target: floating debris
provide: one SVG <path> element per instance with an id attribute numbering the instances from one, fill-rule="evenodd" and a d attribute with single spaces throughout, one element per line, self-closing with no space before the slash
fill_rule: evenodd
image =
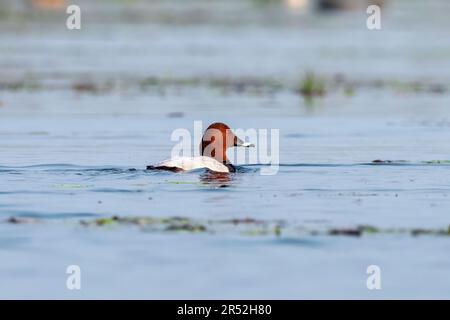
<path id="1" fill-rule="evenodd" d="M 420 79 L 411 80 L 395 79 L 351 79 L 343 74 L 339 73 L 320 76 L 313 72 L 307 72 L 299 80 L 288 80 L 274 77 L 248 76 L 231 77 L 219 76 L 188 77 L 132 76 L 95 76 L 87 75 L 85 79 L 78 79 L 69 74 L 59 74 L 57 85 L 53 74 L 29 73 L 19 79 L 0 79 L 0 91 L 71 90 L 79 94 L 90 94 L 94 95 L 110 93 L 112 92 L 138 94 L 140 92 L 151 92 L 162 97 L 173 90 L 178 94 L 184 89 L 203 88 L 215 90 L 224 95 L 233 94 L 246 94 L 258 96 L 273 96 L 274 93 L 292 91 L 293 87 L 295 93 L 307 98 L 323 96 L 329 92 L 339 93 L 349 97 L 353 97 L 358 89 L 365 89 L 389 90 L 396 93 L 407 94 L 447 94 L 450 90 L 450 82 L 438 82 Z M 167 113 L 167 116 L 176 118 L 186 116 L 181 112 L 175 111 Z"/>
<path id="2" fill-rule="evenodd" d="M 181 224 L 175 223 L 173 224 L 169 224 L 166 228 L 165 230 L 168 231 L 186 231 L 195 233 L 198 232 L 203 232 L 207 231 L 207 228 L 203 225 L 199 224 L 183 223 Z"/>
<path id="3" fill-rule="evenodd" d="M 137 216 L 125 217 L 114 215 L 116 216 L 98 218 L 90 220 L 80 220 L 79 225 L 87 227 L 111 228 L 116 229 L 122 227 L 136 227 L 145 232 L 169 232 L 174 233 L 178 232 L 220 234 L 235 234 L 249 236 L 285 237 L 330 236 L 342 236 L 358 238 L 363 236 L 384 235 L 392 234 L 412 236 L 416 237 L 421 236 L 441 236 L 450 237 L 450 225 L 444 228 L 380 228 L 370 225 L 359 225 L 355 227 L 347 227 L 343 228 L 335 227 L 330 228 L 322 227 L 312 228 L 296 223 L 290 223 L 285 220 L 263 220 L 251 218 L 236 218 L 223 220 L 217 219 L 196 219 L 178 216 L 161 217 L 147 216 Z M 14 224 L 31 224 L 42 223 L 49 220 L 24 217 L 12 217 L 4 221 L 7 223 Z"/>
<path id="4" fill-rule="evenodd" d="M 353 236 L 358 237 L 364 235 L 371 234 L 375 234 L 380 232 L 380 229 L 370 225 L 360 225 L 359 227 L 353 228 L 333 229 L 329 230 L 328 234 L 331 235 L 336 235 Z"/>
<path id="5" fill-rule="evenodd" d="M 450 226 L 445 229 L 426 229 L 422 228 L 410 229 L 405 228 L 389 229 L 384 229 L 369 225 L 359 225 L 355 227 L 323 229 L 319 228 L 309 228 L 282 220 L 260 220 L 252 218 L 237 218 L 224 220 L 200 219 L 195 219 L 177 216 L 171 217 L 151 217 L 147 216 L 139 217 L 122 217 L 114 216 L 110 218 L 102 218 L 89 221 L 81 221 L 82 225 L 89 226 L 132 225 L 143 227 L 144 231 L 175 232 L 186 232 L 197 233 L 201 232 L 218 233 L 235 233 L 250 236 L 274 236 L 279 237 L 285 234 L 291 236 L 314 236 L 321 235 L 358 237 L 381 234 L 400 234 L 416 236 L 424 235 L 439 236 L 450 236 Z"/>
<path id="6" fill-rule="evenodd" d="M 180 118 L 184 117 L 185 113 L 184 115 L 184 112 L 176 111 L 174 112 L 170 112 L 166 115 L 170 118 Z"/>
<path id="7" fill-rule="evenodd" d="M 446 229 L 422 229 L 424 228 L 415 229 L 411 230 L 411 234 L 412 236 L 429 235 L 446 236 L 450 236 L 450 226 Z"/>
<path id="8" fill-rule="evenodd" d="M 436 160 L 422 161 L 414 163 L 415 162 L 409 162 L 405 160 L 385 160 L 377 159 L 368 164 L 376 164 L 381 165 L 385 164 L 392 165 L 402 165 L 409 164 L 413 165 L 422 164 L 450 164 L 450 160 Z"/>
<path id="9" fill-rule="evenodd" d="M 40 222 L 38 219 L 31 218 L 27 217 L 11 217 L 5 222 L 12 224 L 36 224 Z"/>
<path id="10" fill-rule="evenodd" d="M 96 84 L 92 83 L 84 82 L 80 82 L 82 83 L 76 83 L 72 85 L 72 89 L 75 91 L 82 93 L 86 92 L 89 93 L 97 93 L 99 90 L 98 86 Z"/>
<path id="11" fill-rule="evenodd" d="M 394 162 L 391 160 L 386 160 L 376 159 L 378 160 L 373 160 L 372 163 L 375 164 L 390 164 Z"/>
<path id="12" fill-rule="evenodd" d="M 93 187 L 93 185 L 89 185 L 75 184 L 66 183 L 64 184 L 57 184 L 53 185 L 54 188 L 61 189 L 82 189 L 89 188 Z"/>
<path id="13" fill-rule="evenodd" d="M 396 165 L 400 165 L 411 164 L 411 163 L 405 160 L 384 160 L 376 159 L 378 160 L 374 160 L 369 164 L 378 164 L 380 165 L 385 164 Z"/>
<path id="14" fill-rule="evenodd" d="M 429 90 L 431 93 L 442 94 L 446 92 L 447 90 L 447 89 L 444 85 L 440 84 L 432 84 L 429 88 Z"/>
<path id="15" fill-rule="evenodd" d="M 358 237 L 362 235 L 362 234 L 361 230 L 357 229 L 332 229 L 327 233 L 330 235 L 341 235 L 350 236 L 354 236 Z"/>
<path id="16" fill-rule="evenodd" d="M 450 164 L 450 160 L 433 160 L 429 161 L 425 161 L 424 163 L 429 164 Z"/>
<path id="17" fill-rule="evenodd" d="M 252 218 L 245 218 L 243 219 L 238 219 L 224 220 L 221 222 L 226 223 L 231 223 L 236 225 L 237 224 L 259 224 L 263 222 L 264 221 L 254 219 Z"/>
<path id="18" fill-rule="evenodd" d="M 317 0 L 315 8 L 319 11 L 324 11 L 328 12 L 333 11 L 352 11 L 363 10 L 370 5 L 376 5 L 382 8 L 384 4 L 384 0 L 326 0 Z"/>

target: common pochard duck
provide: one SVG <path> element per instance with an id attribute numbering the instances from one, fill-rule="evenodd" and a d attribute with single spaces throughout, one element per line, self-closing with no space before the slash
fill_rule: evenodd
<path id="1" fill-rule="evenodd" d="M 210 125 L 204 132 L 200 146 L 200 152 L 201 156 L 195 157 L 180 157 L 166 160 L 155 165 L 147 166 L 147 170 L 164 170 L 176 172 L 188 171 L 196 169 L 205 168 L 215 172 L 227 173 L 236 171 L 235 167 L 227 160 L 226 149 L 233 147 L 254 147 L 254 145 L 250 143 L 246 143 L 234 134 L 228 125 L 218 122 L 217 122 Z"/>

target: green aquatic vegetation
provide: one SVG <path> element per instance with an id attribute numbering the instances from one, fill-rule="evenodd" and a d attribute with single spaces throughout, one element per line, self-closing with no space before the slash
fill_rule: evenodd
<path id="1" fill-rule="evenodd" d="M 245 236 L 268 237 L 282 238 L 283 236 L 294 237 L 325 236 L 341 236 L 358 238 L 364 236 L 384 235 L 425 236 L 431 236 L 450 237 L 450 225 L 445 228 L 381 228 L 371 225 L 359 225 L 355 227 L 310 228 L 300 224 L 283 220 L 262 220 L 250 218 L 240 218 L 224 220 L 216 219 L 196 219 L 187 217 L 175 216 L 160 217 L 150 216 L 133 216 L 129 217 L 115 216 L 110 217 L 105 217 L 88 220 L 80 220 L 79 223 L 85 227 L 96 227 L 103 228 L 114 227 L 114 229 L 121 227 L 130 227 L 134 226 L 145 232 L 168 232 L 173 233 L 180 232 L 197 233 L 220 234 L 236 234 Z M 11 217 L 3 222 L 14 224 L 33 224 L 46 222 L 46 219 L 39 219 L 24 217 Z"/>
<path id="2" fill-rule="evenodd" d="M 397 80 L 393 80 L 388 82 L 388 84 L 393 90 L 401 92 L 419 92 L 423 90 L 423 87 L 421 83 L 417 82 L 408 82 Z"/>
<path id="3" fill-rule="evenodd" d="M 421 81 L 410 81 L 392 80 L 387 82 L 388 85 L 392 90 L 404 93 L 422 93 L 445 94 L 448 89 L 448 85 L 441 83 L 428 83 Z"/>
<path id="4" fill-rule="evenodd" d="M 155 224 L 163 222 L 163 218 L 157 218 L 148 216 L 136 217 L 124 217 L 114 216 L 113 219 L 118 223 L 123 224 L 134 225 L 143 226 Z"/>
<path id="5" fill-rule="evenodd" d="M 226 224 L 231 224 L 235 225 L 242 224 L 260 224 L 264 222 L 262 220 L 258 220 L 251 218 L 233 218 L 235 219 L 223 220 L 219 220 L 218 222 Z M 210 221 L 213 223 L 214 223 L 214 221 Z"/>
<path id="6" fill-rule="evenodd" d="M 13 91 L 36 91 L 42 89 L 42 86 L 37 80 L 33 79 L 23 79 L 25 80 L 14 82 L 10 82 L 0 83 L 0 90 Z"/>
<path id="7" fill-rule="evenodd" d="M 277 225 L 274 227 L 274 233 L 277 237 L 281 236 L 282 232 L 281 226 Z"/>
<path id="8" fill-rule="evenodd" d="M 194 233 L 203 232 L 207 231 L 207 229 L 204 225 L 196 223 L 170 223 L 165 229 L 165 231 L 185 231 Z"/>
<path id="9" fill-rule="evenodd" d="M 355 92 L 355 91 L 354 87 L 350 86 L 346 86 L 344 89 L 344 93 L 347 97 L 351 97 L 354 96 Z"/>
<path id="10" fill-rule="evenodd" d="M 152 87 L 160 85 L 161 82 L 160 82 L 158 78 L 154 77 L 149 77 L 144 79 L 143 79 L 138 82 L 139 85 L 141 89 L 145 89 L 149 87 Z"/>
<path id="11" fill-rule="evenodd" d="M 92 221 L 87 221 L 83 220 L 79 222 L 85 226 L 113 226 L 111 225 L 122 226 L 131 225 L 143 227 L 148 231 L 186 231 L 194 233 L 208 231 L 205 225 L 187 218 L 179 217 L 152 217 L 148 216 L 136 217 L 124 217 L 114 216 L 110 218 L 99 218 Z"/>
<path id="12" fill-rule="evenodd" d="M 265 236 L 269 234 L 268 230 L 261 228 L 255 228 L 257 229 L 252 229 L 246 230 L 242 232 L 243 235 L 252 236 Z"/>
<path id="13" fill-rule="evenodd" d="M 424 161 L 423 163 L 428 164 L 450 164 L 450 160 L 432 160 L 428 161 Z"/>
<path id="14" fill-rule="evenodd" d="M 317 76 L 314 73 L 308 72 L 300 82 L 298 86 L 298 92 L 304 96 L 309 97 L 317 96 L 321 96 L 325 95 L 326 91 L 325 84 L 325 80 Z"/>
<path id="15" fill-rule="evenodd" d="M 177 89 L 193 87 L 205 87 L 218 90 L 224 94 L 228 94 L 232 92 L 237 93 L 246 93 L 258 95 L 269 93 L 282 89 L 283 85 L 278 80 L 270 78 L 269 79 L 261 78 L 244 77 L 234 78 L 223 77 L 203 78 L 194 77 L 192 78 L 168 78 L 148 77 L 137 81 L 136 80 L 138 86 L 141 90 L 156 89 L 162 91 L 172 88 Z M 134 84 L 130 81 L 132 86 Z"/>
<path id="16" fill-rule="evenodd" d="M 422 228 L 412 229 L 410 232 L 412 236 L 428 235 L 441 236 L 450 236 L 450 226 L 449 226 L 445 229 L 426 229 Z"/>
<path id="17" fill-rule="evenodd" d="M 380 232 L 380 229 L 377 228 L 373 226 L 369 225 L 362 225 L 358 227 L 358 228 L 362 234 L 375 234 Z"/>
<path id="18" fill-rule="evenodd" d="M 99 226 L 107 226 L 116 224 L 117 222 L 114 218 L 103 218 L 97 219 L 95 220 L 95 224 Z"/>
<path id="19" fill-rule="evenodd" d="M 15 91 L 35 91 L 43 88 L 43 87 L 38 77 L 37 77 L 33 75 L 25 75 L 23 79 L 17 80 L 12 82 L 7 79 L 0 79 L 0 90 Z"/>
<path id="20" fill-rule="evenodd" d="M 191 223 L 192 220 L 184 217 L 164 217 L 166 218 L 162 218 L 159 220 L 161 223 L 168 224 L 187 224 Z"/>
<path id="21" fill-rule="evenodd" d="M 325 95 L 328 91 L 339 92 L 346 96 L 350 97 L 354 95 L 356 90 L 363 88 L 368 88 L 380 90 L 389 90 L 393 92 L 419 94 L 425 93 L 438 94 L 447 94 L 450 89 L 450 84 L 445 82 L 439 83 L 433 81 L 415 80 L 407 81 L 403 79 L 351 79 L 342 74 L 327 74 L 326 78 L 311 71 L 307 73 L 296 83 L 274 77 L 256 76 L 241 76 L 237 77 L 221 76 L 206 76 L 182 77 L 147 75 L 142 77 L 125 75 L 121 76 L 109 76 L 109 77 L 90 75 L 85 79 L 74 79 L 72 74 L 60 74 L 56 80 L 54 75 L 27 73 L 23 78 L 14 80 L 6 79 L 0 79 L 0 90 L 13 91 L 30 90 L 71 90 L 79 94 L 100 94 L 130 91 L 134 93 L 138 90 L 143 91 L 151 91 L 155 94 L 163 95 L 170 94 L 174 91 L 178 94 L 182 88 L 189 89 L 199 87 L 216 90 L 226 95 L 231 93 L 255 95 L 270 95 L 283 90 L 287 91 L 292 89 L 306 98 L 311 98 Z M 276 3 L 280 0 L 253 0 L 265 3 Z M 55 80 L 59 81 L 55 87 Z"/>

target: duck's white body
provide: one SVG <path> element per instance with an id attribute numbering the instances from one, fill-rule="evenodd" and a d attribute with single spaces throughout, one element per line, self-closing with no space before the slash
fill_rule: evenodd
<path id="1" fill-rule="evenodd" d="M 213 158 L 205 156 L 199 156 L 197 157 L 180 157 L 166 160 L 159 163 L 154 166 L 156 168 L 161 167 L 176 168 L 185 171 L 195 170 L 196 169 L 207 168 L 213 171 L 227 173 L 231 171 L 227 166 Z"/>
<path id="2" fill-rule="evenodd" d="M 165 170 L 177 172 L 184 171 L 188 171 L 197 169 L 206 168 L 212 171 L 220 173 L 227 173 L 236 171 L 235 167 L 227 160 L 226 152 L 228 148 L 235 147 L 254 147 L 254 145 L 250 143 L 246 143 L 235 135 L 227 125 L 223 123 L 217 122 L 209 126 L 204 133 L 200 145 L 200 152 L 201 156 L 193 157 L 178 157 L 163 161 L 155 165 L 147 166 L 147 170 Z"/>

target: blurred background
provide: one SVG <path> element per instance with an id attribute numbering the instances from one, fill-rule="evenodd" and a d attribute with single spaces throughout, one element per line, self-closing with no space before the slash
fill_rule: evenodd
<path id="1" fill-rule="evenodd" d="M 433 232 L 442 236 L 411 237 L 407 228 L 435 228 L 447 230 L 449 201 L 450 81 L 450 1 L 444 0 L 102 0 L 0 0 L 0 219 L 12 223 L 0 223 L 0 297 L 179 298 L 349 298 L 449 297 L 448 231 Z M 193 129 L 193 120 L 225 122 L 233 128 L 253 128 L 280 129 L 280 170 L 276 176 L 260 176 L 257 166 L 251 166 L 219 183 L 197 172 L 176 175 L 144 171 L 145 166 L 168 158 L 175 143 L 169 139 L 174 128 Z M 254 232 L 252 237 L 233 231 L 198 235 L 127 228 L 102 230 L 80 227 L 80 219 L 109 218 L 114 215 L 164 217 L 182 216 L 192 220 L 255 219 L 263 221 L 284 221 L 281 236 Z M 298 234 L 298 230 L 322 231 L 331 228 L 353 228 L 361 224 L 401 230 L 400 235 L 394 233 L 354 238 Z M 65 266 L 76 263 L 82 267 L 86 286 L 81 292 L 68 291 L 64 286 Z M 383 271 L 383 292 L 366 290 L 366 267 L 378 263 Z M 66 29 L 66 7 L 72 3 L 81 7 L 81 30 Z M 381 30 L 368 30 L 366 8 L 370 3 L 381 6 Z M 372 164 L 374 159 L 394 160 L 381 166 Z"/>
<path id="2" fill-rule="evenodd" d="M 67 30 L 66 25 L 66 7 L 73 2 L 62 0 L 4 0 L 0 6 L 0 101 L 1 133 L 22 132 L 48 134 L 38 145 L 43 146 L 49 135 L 66 133 L 73 139 L 78 131 L 94 130 L 94 137 L 109 130 L 126 130 L 131 133 L 141 123 L 148 139 L 157 134 L 163 134 L 161 145 L 169 146 L 170 131 L 177 127 L 190 128 L 193 120 L 216 121 L 229 121 L 231 126 L 282 128 L 288 134 L 305 119 L 301 126 L 324 127 L 320 119 L 327 118 L 334 123 L 325 125 L 331 130 L 342 126 L 341 117 L 364 127 L 379 117 L 385 124 L 444 126 L 448 124 L 448 111 L 450 82 L 449 3 L 443 0 L 423 1 L 292 0 L 162 1 L 125 0 L 77 1 L 81 9 L 81 30 Z M 370 3 L 381 6 L 381 30 L 368 30 L 366 8 Z M 158 160 L 159 156 L 135 154 L 126 160 L 141 166 L 145 162 Z M 30 164 L 27 158 L 15 151 L 7 163 Z M 319 161 L 333 161 L 319 154 L 304 160 Z M 403 158 L 404 150 L 389 156 Z M 364 160 L 371 155 L 364 152 L 357 160 Z M 169 148 L 159 148 L 157 152 L 168 153 Z M 49 119 L 56 116 L 64 117 L 55 122 Z M 81 153 L 86 154 L 95 151 L 85 148 Z M 41 158 L 40 162 L 49 163 L 51 159 Z M 119 123 L 126 116 L 135 117 Z M 84 119 L 79 115 L 92 115 Z"/>
<path id="3" fill-rule="evenodd" d="M 66 7 L 74 2 L 62 0 L 4 0 L 0 5 L 0 73 L 1 115 L 18 113 L 65 112 L 175 113 L 233 110 L 245 115 L 257 112 L 296 115 L 311 113 L 386 113 L 401 108 L 406 112 L 423 110 L 423 104 L 449 90 L 450 47 L 448 15 L 450 4 L 442 0 L 424 1 L 306 0 L 280 0 L 152 1 L 126 0 L 76 1 L 82 12 L 82 30 L 66 29 Z M 382 7 L 382 30 L 369 31 L 366 26 L 366 6 L 374 2 Z M 408 100 L 412 94 L 421 100 L 420 106 L 410 101 L 403 106 L 385 101 L 386 95 L 403 96 Z M 315 108 L 311 108 L 310 97 L 316 97 Z"/>

